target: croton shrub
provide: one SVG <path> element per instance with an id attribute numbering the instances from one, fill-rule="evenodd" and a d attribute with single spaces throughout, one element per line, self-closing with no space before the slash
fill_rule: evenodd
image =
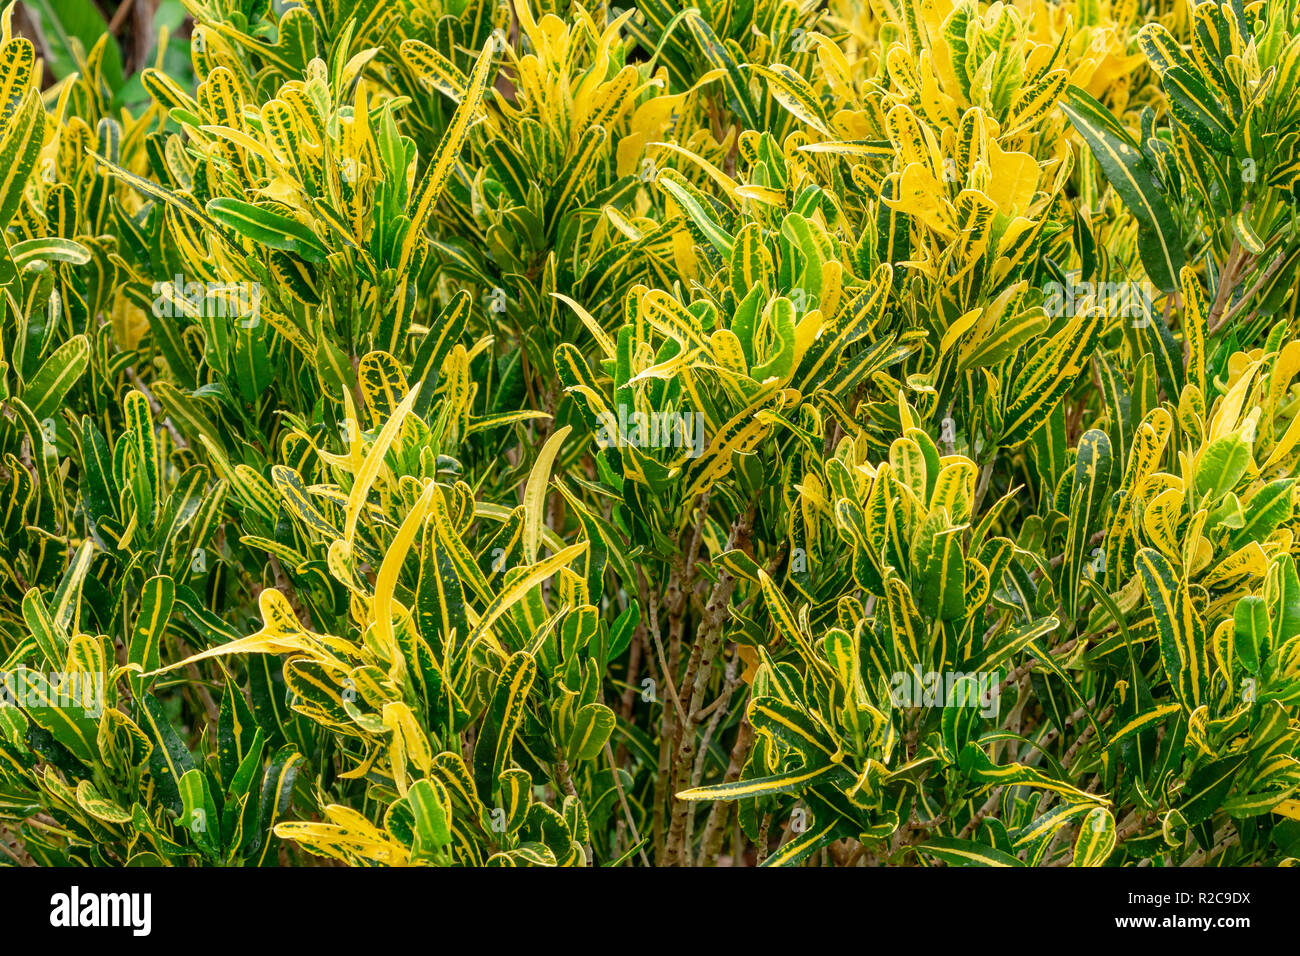
<path id="1" fill-rule="evenodd" d="M 159 7 L 151 54 L 126 68 L 115 32 L 59 22 L 60 3 L 9 6 L 0 22 L 0 816 L 8 861 L 27 865 L 1136 866 L 1294 863 L 1300 855 L 1300 594 L 1296 468 L 1300 458 L 1300 0 L 709 0 L 616 7 L 552 0 L 187 0 Z"/>

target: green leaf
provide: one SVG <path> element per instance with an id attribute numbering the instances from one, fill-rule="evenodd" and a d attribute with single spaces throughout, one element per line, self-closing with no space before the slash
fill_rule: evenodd
<path id="1" fill-rule="evenodd" d="M 1208 497 L 1212 502 L 1234 488 L 1251 464 L 1251 446 L 1234 433 L 1214 441 L 1203 451 L 1196 471 L 1195 484 L 1197 494 Z"/>
<path id="2" fill-rule="evenodd" d="M 673 178 L 676 174 L 669 170 L 661 174 L 658 179 L 659 184 L 680 204 L 688 217 L 704 235 L 721 256 L 728 260 L 732 257 L 734 238 L 727 233 L 700 201 L 693 195 L 688 185 Z"/>
<path id="3" fill-rule="evenodd" d="M 1192 774 L 1182 792 L 1184 797 L 1177 807 L 1189 826 L 1194 826 L 1206 820 L 1221 807 L 1239 772 L 1250 758 L 1250 754 L 1241 754 L 1214 761 Z"/>
<path id="4" fill-rule="evenodd" d="M 159 669 L 161 640 L 170 619 L 175 600 L 175 585 L 173 579 L 165 575 L 153 576 L 146 581 L 141 593 L 140 606 L 135 625 L 132 631 L 128 651 L 128 662 L 139 665 L 146 674 Z M 129 677 L 133 695 L 140 698 L 146 680 L 137 673 L 131 673 Z"/>
<path id="5" fill-rule="evenodd" d="M 150 776 L 163 802 L 178 815 L 185 812 L 180 789 L 180 782 L 184 775 L 195 768 L 193 757 L 169 721 L 161 703 L 151 694 L 146 693 L 139 699 L 141 725 L 153 743 L 148 764 Z"/>
<path id="6" fill-rule="evenodd" d="M 1252 674 L 1259 675 L 1261 662 L 1269 657 L 1271 641 L 1268 609 L 1264 598 L 1256 595 L 1247 595 L 1239 599 L 1235 605 L 1233 618 L 1234 646 L 1237 658 L 1243 668 Z"/>
<path id="7" fill-rule="evenodd" d="M 1112 466 L 1112 454 L 1110 440 L 1104 432 L 1092 428 L 1080 438 L 1076 459 L 1070 507 L 1070 521 L 1063 564 L 1060 591 L 1064 611 L 1071 619 L 1077 613 L 1079 599 L 1079 580 L 1090 557 L 1089 546 L 1093 532 L 1102 526 L 1105 506 L 1109 496 Z"/>
<path id="8" fill-rule="evenodd" d="M 1204 626 L 1201 616 L 1193 606 L 1186 581 L 1181 580 L 1168 560 L 1154 549 L 1141 549 L 1135 558 L 1145 595 L 1154 615 L 1165 670 L 1177 697 L 1188 711 L 1194 711 L 1203 701 L 1208 690 L 1210 674 Z"/>
<path id="9" fill-rule="evenodd" d="M 35 418 L 39 421 L 52 416 L 63 402 L 68 393 L 86 371 L 90 363 L 90 344 L 85 335 L 76 335 L 64 342 L 43 364 L 24 389 L 23 397 Z"/>
<path id="10" fill-rule="evenodd" d="M 27 263 L 36 260 L 51 262 L 64 262 L 75 265 L 83 265 L 91 261 L 91 251 L 80 243 L 69 239 L 54 237 L 41 237 L 18 242 L 9 247 L 9 251 L 16 267 L 20 269 Z"/>
<path id="11" fill-rule="evenodd" d="M 1169 100 L 1170 111 L 1202 144 L 1220 153 L 1230 153 L 1232 149 L 1232 123 L 1227 114 L 1200 78 L 1183 66 L 1171 66 L 1162 75 L 1161 84 Z"/>
<path id="12" fill-rule="evenodd" d="M 0 141 L 0 230 L 6 229 L 18 208 L 28 179 L 35 165 L 43 144 L 46 118 L 39 91 L 32 89 L 28 93 L 20 109 Z"/>
<path id="13" fill-rule="evenodd" d="M 592 703 L 582 707 L 576 715 L 574 728 L 570 736 L 566 749 L 570 762 L 591 760 L 596 758 L 613 732 L 616 722 L 614 712 L 604 704 Z"/>
<path id="14" fill-rule="evenodd" d="M 1081 824 L 1075 844 L 1071 866 L 1080 867 L 1097 867 L 1103 865 L 1115 848 L 1117 836 L 1114 817 L 1109 810 L 1103 807 L 1097 807 L 1089 812 Z"/>
<path id="15" fill-rule="evenodd" d="M 242 236 L 256 243 L 275 249 L 296 254 L 308 262 L 319 263 L 325 260 L 327 252 L 313 230 L 296 219 L 250 203 L 230 198 L 217 198 L 207 202 L 206 211 L 216 221 L 229 227 Z"/>
<path id="16" fill-rule="evenodd" d="M 509 757 L 515 733 L 523 719 L 526 699 L 536 676 L 537 668 L 532 657 L 522 651 L 514 654 L 507 660 L 499 675 L 481 727 L 474 753 L 474 772 L 476 788 L 480 799 L 491 805 L 494 786 Z"/>
<path id="17" fill-rule="evenodd" d="M 414 849 L 417 853 L 435 853 L 450 844 L 452 839 L 451 820 L 446 792 L 436 781 L 420 780 L 411 786 L 406 796 L 414 817 L 416 841 Z"/>
<path id="18" fill-rule="evenodd" d="M 984 844 L 969 840 L 950 838 L 935 838 L 917 846 L 917 852 L 934 858 L 951 866 L 960 867 L 972 866 L 977 867 L 1018 867 L 1024 865 L 1011 854 Z"/>
<path id="19" fill-rule="evenodd" d="M 220 820 L 206 775 L 196 767 L 185 772 L 181 779 L 179 789 L 183 808 L 179 824 L 188 829 L 195 843 L 209 853 L 214 853 L 220 845 Z"/>
<path id="20" fill-rule="evenodd" d="M 732 783 L 700 787 L 678 793 L 676 799 L 693 801 L 698 800 L 740 800 L 794 791 L 802 791 L 815 784 L 841 782 L 852 778 L 845 768 L 835 764 L 830 764 L 811 769 L 806 768 L 776 775 L 737 781 Z"/>
<path id="21" fill-rule="evenodd" d="M 1139 147 L 1102 104 L 1081 89 L 1072 86 L 1067 89 L 1067 102 L 1061 102 L 1061 108 L 1087 143 L 1106 177 L 1138 222 L 1138 242 L 1141 258 L 1151 281 L 1164 292 L 1177 291 L 1179 271 L 1185 263 L 1182 242 L 1171 210 L 1158 182 L 1155 170 Z"/>

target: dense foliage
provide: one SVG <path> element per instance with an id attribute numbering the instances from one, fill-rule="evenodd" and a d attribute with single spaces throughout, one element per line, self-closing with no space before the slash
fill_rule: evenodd
<path id="1" fill-rule="evenodd" d="M 0 228 L 0 815 L 13 861 L 49 865 L 485 864 L 496 865 L 1275 865 L 1300 859 L 1300 548 L 1294 471 L 1300 458 L 1300 0 L 725 0 L 615 8 L 554 0 L 192 0 L 162 5 L 151 55 L 134 69 L 91 3 L 6 9 L 0 39 Z"/>

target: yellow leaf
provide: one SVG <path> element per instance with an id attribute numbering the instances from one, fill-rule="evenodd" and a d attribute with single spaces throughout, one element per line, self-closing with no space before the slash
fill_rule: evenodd
<path id="1" fill-rule="evenodd" d="M 1029 207 L 1038 184 L 1039 162 L 1033 155 L 1021 152 L 1003 151 L 996 141 L 991 139 L 988 144 L 987 159 L 991 174 L 985 192 L 995 203 L 1001 213 L 1009 216 L 1025 212 Z"/>
<path id="2" fill-rule="evenodd" d="M 531 471 L 525 488 L 524 499 L 525 518 L 522 543 L 524 561 L 532 565 L 536 560 L 544 519 L 544 508 L 547 488 L 552 467 L 561 445 L 571 430 L 571 426 L 564 426 L 553 433 L 543 446 Z"/>
<path id="3" fill-rule="evenodd" d="M 948 241 L 956 239 L 955 212 L 952 206 L 943 196 L 944 190 L 942 185 L 922 163 L 913 162 L 906 167 L 899 179 L 897 200 L 884 199 L 885 203 L 895 210 L 915 217 Z"/>
<path id="4" fill-rule="evenodd" d="M 975 323 L 980 318 L 983 308 L 976 308 L 965 313 L 956 320 L 945 332 L 940 343 L 940 355 L 946 354 L 957 342 Z"/>

